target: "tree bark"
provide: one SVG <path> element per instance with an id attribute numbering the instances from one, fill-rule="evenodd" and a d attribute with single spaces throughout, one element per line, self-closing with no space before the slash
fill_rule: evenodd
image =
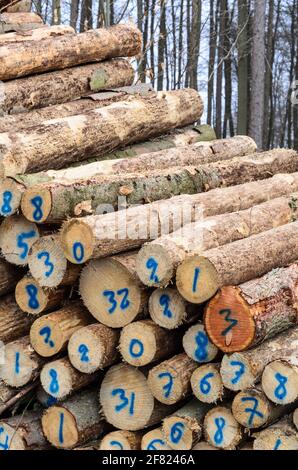
<path id="1" fill-rule="evenodd" d="M 20 133 L 3 133 L 0 137 L 2 163 L 1 176 L 12 176 L 26 172 L 31 173 L 39 170 L 60 168 L 76 161 L 81 161 L 89 157 L 109 152 L 123 145 L 157 136 L 176 128 L 191 124 L 203 111 L 202 99 L 194 90 L 190 89 L 157 94 L 153 93 L 146 97 L 140 98 L 131 97 L 124 101 L 106 106 L 104 110 L 98 109 L 79 115 L 48 121 L 29 129 L 25 129 Z"/>
<path id="2" fill-rule="evenodd" d="M 40 28 L 43 24 L 41 17 L 34 13 L 0 13 L 0 34 L 12 32 L 25 32 L 30 31 L 37 28 Z M 3 70 L 1 63 L 0 73 L 0 77 L 5 69 L 3 61 Z M 4 58 L 6 49 L 1 50 L 1 62 L 2 60 L 2 53 Z M 17 46 L 20 47 L 20 45 Z"/>
<path id="3" fill-rule="evenodd" d="M 248 12 L 248 5 L 247 0 L 238 0 L 238 35 L 240 32 L 238 43 L 238 123 L 237 130 L 238 134 L 246 135 L 248 130 L 248 91 L 249 87 L 248 82 L 249 78 L 248 67 L 248 23 L 249 19 Z"/>
<path id="4" fill-rule="evenodd" d="M 7 295 L 9 296 L 3 297 L 0 306 L 0 338 L 3 343 L 8 343 L 28 334 L 31 326 L 34 320 L 34 318 L 24 315 L 24 312 L 21 311 L 17 305 L 14 299 L 14 295 Z"/>
<path id="5" fill-rule="evenodd" d="M 158 66 L 157 89 L 159 90 L 163 90 L 164 82 L 165 56 L 166 40 L 167 31 L 166 30 L 166 0 L 161 0 L 160 7 L 160 25 L 159 29 L 158 48 Z"/>
<path id="6" fill-rule="evenodd" d="M 210 16 L 209 39 L 209 53 L 208 76 L 208 109 L 207 122 L 210 126 L 212 123 L 213 109 L 214 87 L 214 70 L 216 50 L 216 34 L 215 21 L 214 0 L 210 0 Z M 239 133 L 240 134 L 245 135 L 245 133 Z"/>
<path id="7" fill-rule="evenodd" d="M 41 413 L 38 411 L 25 411 L 22 415 L 16 416 L 0 421 L 0 429 L 2 429 L 2 442 L 1 446 L 2 450 L 22 450 L 46 450 L 50 447 L 43 434 L 40 421 L 41 417 Z"/>
<path id="8" fill-rule="evenodd" d="M 253 435 L 254 439 L 253 450 L 294 450 L 298 451 L 298 433 L 292 424 L 289 416 L 282 418 L 281 420 L 262 431 Z"/>
<path id="9" fill-rule="evenodd" d="M 118 25 L 107 29 L 100 29 L 90 31 L 76 35 L 67 35 L 50 39 L 46 39 L 41 42 L 14 44 L 7 45 L 1 52 L 1 59 L 0 80 L 6 80 L 42 72 L 61 69 L 90 62 L 97 62 L 115 57 L 128 56 L 133 56 L 139 53 L 141 45 L 141 35 L 135 27 L 127 25 Z"/>
<path id="10" fill-rule="evenodd" d="M 14 43 L 18 43 L 35 41 L 39 41 L 43 39 L 48 39 L 54 37 L 74 34 L 75 32 L 72 27 L 65 25 L 48 26 L 44 25 L 45 26 L 25 33 L 19 32 L 15 32 L 7 33 L 4 35 L 0 35 L 0 45 L 3 46 L 7 44 Z"/>
<path id="11" fill-rule="evenodd" d="M 32 1 L 30 0 L 1 0 L 0 12 L 2 12 L 6 11 L 10 13 L 23 12 L 29 12 L 31 11 Z"/>

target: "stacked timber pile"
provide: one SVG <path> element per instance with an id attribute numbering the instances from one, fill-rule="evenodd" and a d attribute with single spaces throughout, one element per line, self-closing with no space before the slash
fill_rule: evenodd
<path id="1" fill-rule="evenodd" d="M 11 36 L 1 50 L 0 78 L 4 84 L 0 123 L 0 211 L 3 219 L 0 228 L 0 339 L 3 343 L 0 368 L 0 450 L 17 449 L 166 450 L 245 449 L 298 449 L 298 327 L 297 323 L 298 247 L 298 154 L 282 148 L 259 154 L 252 139 L 242 136 L 217 141 L 211 128 L 194 125 L 202 117 L 203 105 L 198 93 L 190 89 L 157 93 L 145 86 L 133 86 L 134 74 L 128 58 L 139 54 L 141 47 L 140 34 L 133 26 L 121 25 L 79 34 L 66 30 L 45 34 L 51 27 L 36 29 L 27 37 Z"/>

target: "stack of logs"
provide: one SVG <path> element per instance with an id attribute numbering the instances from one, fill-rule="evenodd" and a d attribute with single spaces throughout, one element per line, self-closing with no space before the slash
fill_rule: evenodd
<path id="1" fill-rule="evenodd" d="M 202 117 L 203 105 L 198 93 L 190 89 L 157 93 L 144 86 L 132 86 L 135 72 L 127 58 L 141 53 L 140 32 L 129 24 L 77 34 L 67 27 L 44 27 L 26 34 L 8 33 L 0 37 L 2 93 L 0 127 L 0 212 L 3 219 L 0 228 L 0 341 L 0 450 L 50 448 L 104 450 L 141 449 L 145 450 L 264 449 L 298 449 L 298 327 L 297 323 L 298 253 L 298 154 L 282 148 L 259 154 L 253 141 L 244 135 L 218 141 L 210 127 L 193 125 Z"/>

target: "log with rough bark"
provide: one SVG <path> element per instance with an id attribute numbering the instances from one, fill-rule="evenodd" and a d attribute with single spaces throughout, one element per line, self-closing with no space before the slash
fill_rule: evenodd
<path id="1" fill-rule="evenodd" d="M 0 13 L 0 34 L 12 32 L 25 32 L 42 27 L 43 21 L 40 16 L 32 12 L 13 12 L 9 13 L 7 12 L 5 13 Z M 9 55 L 6 44 L 1 51 L 1 59 L 0 80 L 6 80 L 4 79 L 14 78 L 14 73 L 9 77 L 9 61 L 13 62 L 12 55 L 11 57 L 12 51 Z M 17 70 L 17 62 L 11 65 L 11 68 Z M 15 55 L 16 62 L 18 60 Z M 14 44 L 9 45 L 14 47 Z M 23 62 L 25 59 L 23 56 Z"/>
<path id="2" fill-rule="evenodd" d="M 192 374 L 197 367 L 197 363 L 190 358 L 186 354 L 182 353 L 177 355 L 176 355 L 169 359 L 162 362 L 151 369 L 148 375 L 148 385 L 153 395 L 158 401 L 167 405 L 175 404 L 191 394 L 191 385 L 190 381 Z"/>
<path id="3" fill-rule="evenodd" d="M 21 197 L 25 190 L 33 184 L 62 180 L 71 180 L 80 179 L 83 175 L 90 178 L 102 170 L 102 160 L 125 159 L 138 156 L 144 153 L 153 152 L 157 152 L 166 148 L 178 147 L 192 144 L 200 140 L 204 134 L 199 132 L 189 126 L 184 128 L 175 130 L 170 134 L 139 144 L 135 144 L 114 152 L 94 157 L 92 162 L 88 163 L 89 160 L 84 161 L 84 167 L 77 166 L 77 162 L 65 170 L 49 170 L 45 172 L 32 174 L 18 175 L 13 178 L 8 177 L 0 182 L 0 201 L 2 201 L 0 208 L 0 215 L 6 217 L 15 213 L 18 209 L 21 203 Z M 103 98 L 108 93 L 100 92 L 101 98 L 100 104 L 94 100 L 86 98 L 61 105 L 57 105 L 44 108 L 27 113 L 25 123 L 22 116 L 7 116 L 4 118 L 0 118 L 0 131 L 5 132 L 11 129 L 17 130 L 37 124 L 44 120 L 50 119 L 57 116 L 62 117 L 73 115 L 96 108 L 100 105 L 105 106 L 114 102 L 122 100 L 126 98 L 128 94 L 119 92 L 111 97 Z M 5 200 L 9 197 L 9 204 L 4 206 L 3 211 L 3 199 L 5 195 Z"/>
<path id="4" fill-rule="evenodd" d="M 119 344 L 119 350 L 124 361 L 132 366 L 139 367 L 163 360 L 178 351 L 180 341 L 181 343 L 181 335 L 180 331 L 169 331 L 160 327 L 151 320 L 143 320 L 141 321 L 133 322 L 127 325 L 122 329 Z"/>
<path id="5" fill-rule="evenodd" d="M 259 277 L 272 270 L 280 267 L 284 267 L 296 261 L 298 245 L 298 222 L 296 221 L 250 237 L 208 250 L 199 255 L 190 256 L 181 263 L 176 272 L 176 283 L 178 291 L 186 300 L 199 305 L 212 298 L 221 287 L 240 284 Z"/>
<path id="6" fill-rule="evenodd" d="M 206 364 L 199 367 L 194 371 L 191 377 L 191 383 L 192 391 L 194 395 L 200 402 L 212 404 L 222 401 L 226 399 L 229 393 L 225 388 L 223 384 L 222 379 L 220 375 L 220 363 L 213 363 L 209 364 Z"/>
<path id="7" fill-rule="evenodd" d="M 128 365 L 120 364 L 110 368 L 106 374 L 101 385 L 100 392 L 100 402 L 107 422 L 122 430 L 136 431 L 159 423 L 165 416 L 174 411 L 177 407 L 163 405 L 155 400 L 148 386 L 146 378 L 142 371 Z"/>
<path id="8" fill-rule="evenodd" d="M 23 312 L 34 315 L 38 315 L 45 312 L 59 307 L 63 302 L 69 292 L 63 287 L 51 290 L 41 287 L 36 280 L 28 274 L 17 283 L 15 291 L 15 298 L 16 302 Z"/>
<path id="9" fill-rule="evenodd" d="M 35 380 L 39 375 L 41 368 L 44 364 L 45 360 L 35 353 L 31 345 L 29 336 L 26 336 L 15 341 L 8 343 L 4 346 L 4 363 L 0 365 L 0 377 L 7 386 L 16 388 L 21 387 Z"/>
<path id="10" fill-rule="evenodd" d="M 68 357 L 73 366 L 81 372 L 89 374 L 112 365 L 117 362 L 119 362 L 120 357 L 118 349 L 120 330 L 112 329 L 100 323 L 95 323 L 81 328 L 74 333 L 71 337 L 68 344 Z"/>
<path id="11" fill-rule="evenodd" d="M 259 381 L 266 366 L 271 362 L 276 360 L 280 360 L 295 364 L 298 359 L 297 345 L 298 337 L 298 328 L 297 326 L 282 333 L 273 339 L 269 340 L 250 350 L 223 356 L 221 370 L 221 374 L 224 385 L 229 389 L 236 391 L 244 390 L 251 387 Z"/>
<path id="12" fill-rule="evenodd" d="M 298 264 L 293 264 L 287 268 L 275 269 L 261 277 L 237 286 L 223 287 L 209 303 L 205 310 L 204 323 L 208 334 L 213 343 L 220 349 L 226 353 L 238 352 L 252 347 L 274 336 L 298 323 L 297 300 L 298 272 Z"/>
<path id="13" fill-rule="evenodd" d="M 153 321 L 158 325 L 169 330 L 175 329 L 184 324 L 185 325 L 191 324 L 195 322 L 201 317 L 203 312 L 198 306 L 194 306 L 186 302 L 176 289 L 172 288 L 168 288 L 164 289 L 155 289 L 149 298 L 148 306 L 150 315 Z"/>
<path id="14" fill-rule="evenodd" d="M 216 357 L 218 353 L 218 349 L 210 340 L 203 325 L 200 323 L 190 327 L 184 335 L 182 340 L 183 346 L 185 352 L 190 358 L 199 363 L 207 363 L 213 361 Z"/>
<path id="15" fill-rule="evenodd" d="M 253 445 L 253 450 L 267 450 L 265 451 L 274 450 L 298 450 L 298 434 L 297 430 L 293 427 L 291 417 L 287 416 L 272 425 L 266 429 L 260 432 L 253 435 L 255 439 Z"/>
<path id="16" fill-rule="evenodd" d="M 132 85 L 134 78 L 134 71 L 128 60 L 124 59 L 114 59 L 98 64 L 90 64 L 74 67 L 60 71 L 49 72 L 44 74 L 12 80 L 3 83 L 1 92 L 2 91 L 4 98 L 1 102 L 0 107 L 0 115 L 21 113 L 30 110 L 68 102 L 98 90 Z M 91 91 L 90 84 L 91 80 L 93 89 Z"/>
<path id="17" fill-rule="evenodd" d="M 31 326 L 34 320 L 34 317 L 25 315 L 23 311 L 19 308 L 15 301 L 14 295 L 10 294 L 1 298 L 0 303 L 0 338 L 2 342 L 7 343 L 15 340 L 19 338 L 28 334 Z"/>
<path id="18" fill-rule="evenodd" d="M 63 221 L 69 216 L 76 216 L 96 211 L 101 213 L 109 208 L 110 213 L 113 208 L 117 208 L 133 204 L 166 199 L 173 195 L 198 193 L 224 185 L 228 186 L 249 181 L 253 179 L 263 179 L 285 170 L 292 172 L 298 170 L 298 154 L 294 151 L 278 149 L 267 154 L 256 154 L 255 156 L 237 157 L 226 162 L 219 162 L 194 167 L 176 168 L 141 173 L 110 176 L 101 176 L 74 181 L 68 181 L 53 183 L 46 183 L 30 187 L 23 195 L 21 207 L 24 214 L 29 220 L 48 223 Z M 40 212 L 36 212 L 35 204 L 30 201 L 34 198 L 39 198 L 38 205 Z M 3 163 L 3 171 L 6 164 Z M 39 216 L 37 220 L 34 214 Z M 49 164 L 49 160 L 44 164 Z"/>
<path id="19" fill-rule="evenodd" d="M 31 274 L 42 287 L 53 288 L 59 286 L 73 286 L 78 279 L 82 268 L 78 265 L 70 264 L 65 257 L 61 246 L 59 234 L 57 234 L 40 237 L 36 242 L 33 243 L 28 256 L 28 266 Z"/>
<path id="20" fill-rule="evenodd" d="M 38 29 L 34 29 L 31 31 L 24 31 L 10 32 L 0 36 L 0 46 L 12 43 L 18 43 L 28 41 L 39 41 L 43 39 L 59 36 L 67 34 L 75 34 L 74 30 L 71 26 L 65 25 L 60 25 L 46 26 L 41 25 Z"/>
<path id="21" fill-rule="evenodd" d="M 156 451 L 172 450 L 171 449 L 166 443 L 162 431 L 162 427 L 151 430 L 142 437 L 141 446 L 141 450 Z"/>
<path id="22" fill-rule="evenodd" d="M 49 442 L 54 446 L 58 448 L 70 449 L 76 446 L 81 445 L 90 440 L 97 439 L 106 431 L 107 427 L 101 414 L 99 408 L 97 391 L 85 391 L 75 395 L 62 403 L 52 406 L 45 411 L 41 420 L 43 432 Z"/>
<path id="23" fill-rule="evenodd" d="M 15 287 L 18 281 L 23 275 L 24 274 L 23 270 L 14 266 L 2 259 L 0 259 L 0 296 L 2 296 L 14 290 Z"/>
<path id="24" fill-rule="evenodd" d="M 68 303 L 59 310 L 46 315 L 44 315 L 34 321 L 30 331 L 30 338 L 32 346 L 38 354 L 44 357 L 51 357 L 67 348 L 68 341 L 72 335 L 76 331 L 92 322 L 92 318 L 80 301 L 73 301 Z"/>
<path id="25" fill-rule="evenodd" d="M 10 263 L 20 266 L 25 266 L 28 262 L 28 253 L 33 243 L 39 238 L 40 234 L 39 229 L 35 223 L 30 222 L 20 215 L 14 215 L 5 219 L 4 219 L 0 226 L 0 247 L 2 256 Z"/>
<path id="26" fill-rule="evenodd" d="M 29 395 L 33 395 L 34 391 L 36 387 L 35 383 L 27 385 L 19 389 L 14 388 L 7 386 L 4 382 L 0 380 L 0 416 L 12 408 L 26 400 L 28 404 L 28 399 Z"/>
<path id="27" fill-rule="evenodd" d="M 264 370 L 262 376 L 262 388 L 267 397 L 274 403 L 284 405 L 293 403 L 298 400 L 298 364 L 295 365 L 285 361 L 276 360 L 267 365 Z"/>
<path id="28" fill-rule="evenodd" d="M 74 35 L 68 35 L 49 39 L 45 39 L 41 42 L 14 44 L 7 45 L 1 52 L 1 63 L 0 80 L 6 80 L 48 71 L 53 70 L 58 70 L 82 64 L 101 61 L 115 57 L 129 57 L 137 55 L 140 51 L 141 45 L 141 34 L 139 30 L 132 25 L 125 25 L 121 24 L 107 29 L 102 28 Z M 42 21 L 36 14 L 19 14 L 28 21 L 28 15 L 32 17 L 31 22 L 37 17 L 42 23 Z"/>
<path id="29" fill-rule="evenodd" d="M 138 432 L 124 431 L 114 431 L 109 433 L 104 436 L 100 444 L 99 450 L 110 450 L 114 451 L 131 450 L 140 450 L 141 448 L 142 433 Z"/>
<path id="30" fill-rule="evenodd" d="M 58 401 L 56 398 L 46 393 L 41 384 L 37 387 L 36 394 L 36 399 L 39 404 L 44 408 L 48 408 L 53 405 L 57 403 Z"/>
<path id="31" fill-rule="evenodd" d="M 255 429 L 263 427 L 266 427 L 291 411 L 290 405 L 275 405 L 267 398 L 262 389 L 263 388 L 256 386 L 258 387 L 250 388 L 238 393 L 233 400 L 232 405 L 232 412 L 235 419 L 246 429 Z"/>
<path id="32" fill-rule="evenodd" d="M 293 193 L 261 204 L 242 211 L 218 215 L 192 223 L 183 226 L 169 235 L 165 235 L 142 247 L 137 257 L 137 272 L 143 283 L 150 286 L 154 285 L 161 287 L 168 285 L 175 274 L 178 266 L 188 257 L 194 255 L 199 255 L 205 251 L 269 230 L 292 221 L 297 213 L 295 202 L 298 197 L 298 193 Z M 156 279 L 152 280 L 148 266 L 149 260 L 154 260 L 156 264 Z M 195 301 L 195 290 L 192 295 L 190 302 Z M 190 282 L 195 279 L 185 278 L 184 283 Z M 192 291 L 194 286 L 192 282 Z"/>
<path id="33" fill-rule="evenodd" d="M 174 414 L 165 418 L 163 422 L 162 429 L 167 445 L 172 449 L 178 451 L 187 450 L 191 450 L 196 443 L 202 438 L 202 426 L 205 415 L 210 410 L 210 406 L 205 404 L 200 403 L 195 399 L 194 399 L 174 413 Z"/>
<path id="34" fill-rule="evenodd" d="M 26 410 L 23 414 L 4 419 L 0 421 L 0 436 L 1 434 L 0 450 L 22 451 L 35 450 L 46 450 L 50 447 L 43 434 L 41 426 L 41 415 L 40 411 L 30 411 Z"/>
<path id="35" fill-rule="evenodd" d="M 135 272 L 135 253 L 126 253 L 117 256 L 89 262 L 83 269 L 80 278 L 80 294 L 85 305 L 91 314 L 99 321 L 105 325 L 114 328 L 120 328 L 145 315 L 148 296 L 148 293 L 138 279 Z M 80 256 L 80 245 L 77 248 L 77 256 Z"/>
<path id="36" fill-rule="evenodd" d="M 229 450 L 235 450 L 236 448 L 241 442 L 243 438 L 243 434 L 241 426 L 235 419 L 230 409 L 227 407 L 221 406 L 223 407 L 213 407 L 206 415 L 204 421 L 204 434 L 208 443 L 217 448 Z"/>
<path id="37" fill-rule="evenodd" d="M 99 381 L 100 376 L 98 373 L 92 374 L 83 374 L 73 367 L 67 358 L 63 358 L 47 363 L 41 371 L 40 378 L 41 384 L 45 391 L 45 392 L 59 400 L 63 400 L 72 394 L 87 386 Z"/>
<path id="38" fill-rule="evenodd" d="M 6 11 L 9 12 L 31 12 L 32 2 L 31 0 L 1 0 L 0 8 L 0 12 Z"/>
<path id="39" fill-rule="evenodd" d="M 297 407 L 293 414 L 293 422 L 298 432 L 298 409 Z"/>
<path id="40" fill-rule="evenodd" d="M 109 152 L 124 145 L 157 136 L 176 128 L 190 124 L 202 114 L 203 108 L 202 101 L 199 94 L 191 89 L 167 92 L 150 93 L 146 96 L 130 97 L 123 101 L 114 103 L 103 108 L 97 108 L 84 114 L 46 121 L 31 128 L 24 129 L 19 132 L 9 132 L 1 134 L 2 156 L 1 169 L 2 177 L 50 169 L 59 169 L 71 162 L 82 161 L 87 158 Z M 31 154 L 27 155 L 30 147 Z"/>

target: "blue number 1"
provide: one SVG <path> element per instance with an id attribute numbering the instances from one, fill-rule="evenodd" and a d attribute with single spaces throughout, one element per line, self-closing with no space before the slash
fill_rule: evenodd
<path id="1" fill-rule="evenodd" d="M 201 271 L 200 268 L 195 268 L 194 276 L 193 281 L 192 291 L 195 292 L 196 292 L 197 288 L 198 278 L 199 280 L 199 275 Z"/>

